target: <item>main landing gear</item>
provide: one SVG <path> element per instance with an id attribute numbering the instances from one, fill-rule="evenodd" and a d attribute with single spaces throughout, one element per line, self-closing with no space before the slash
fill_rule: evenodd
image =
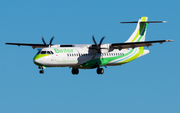
<path id="1" fill-rule="evenodd" d="M 97 74 L 103 74 L 104 73 L 104 69 L 102 68 L 97 68 Z"/>
<path id="2" fill-rule="evenodd" d="M 39 66 L 38 68 L 42 70 L 39 71 L 40 74 L 44 74 L 43 66 Z"/>
<path id="3" fill-rule="evenodd" d="M 72 68 L 72 73 L 73 75 L 77 75 L 79 73 L 79 69 L 77 68 Z"/>
<path id="4" fill-rule="evenodd" d="M 72 68 L 72 74 L 74 75 L 78 75 L 79 71 L 79 69 L 77 68 Z M 103 74 L 104 73 L 104 69 L 103 68 L 99 68 L 98 66 L 97 70 L 97 74 Z"/>

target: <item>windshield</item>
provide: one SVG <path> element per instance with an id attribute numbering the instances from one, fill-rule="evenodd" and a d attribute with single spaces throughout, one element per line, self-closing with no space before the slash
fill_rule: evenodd
<path id="1" fill-rule="evenodd" d="M 40 51 L 36 54 L 55 54 L 51 51 Z"/>

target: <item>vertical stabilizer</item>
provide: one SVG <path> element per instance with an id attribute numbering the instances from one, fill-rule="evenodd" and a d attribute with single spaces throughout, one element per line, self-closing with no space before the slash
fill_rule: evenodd
<path id="1" fill-rule="evenodd" d="M 147 25 L 148 17 L 142 17 L 138 20 L 136 28 L 132 35 L 130 37 L 126 42 L 138 42 L 145 41 L 145 37 L 147 28 Z"/>

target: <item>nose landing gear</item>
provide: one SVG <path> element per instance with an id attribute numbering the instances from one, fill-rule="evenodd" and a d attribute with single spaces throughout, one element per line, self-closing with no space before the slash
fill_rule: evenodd
<path id="1" fill-rule="evenodd" d="M 38 68 L 42 70 L 39 71 L 40 74 L 44 74 L 43 66 L 39 66 Z"/>

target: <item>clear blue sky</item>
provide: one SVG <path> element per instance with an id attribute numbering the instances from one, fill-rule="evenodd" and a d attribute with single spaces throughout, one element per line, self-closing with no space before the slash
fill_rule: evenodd
<path id="1" fill-rule="evenodd" d="M 1 53 L 0 57 L 1 61 L 0 70 L 0 113 L 180 113 L 180 76 L 179 44 L 180 40 L 179 33 L 180 17 L 179 13 L 180 9 L 178 0 L 171 0 L 166 1 L 162 0 L 135 0 L 137 1 L 127 0 L 123 1 L 117 0 L 59 0 L 31 0 L 27 1 L 21 0 L 5 0 L 0 2 L 0 41 Z M 92 38 L 93 33 L 98 42 L 104 36 L 106 37 L 103 43 L 120 43 L 126 41 L 134 30 L 137 24 L 120 24 L 120 21 L 137 21 L 142 16 L 148 16 L 150 20 L 164 20 L 169 22 L 164 24 L 149 24 L 147 31 L 146 40 L 153 40 L 172 39 L 176 42 L 171 43 L 155 44 L 151 47 L 149 47 L 150 53 L 125 65 L 106 68 L 104 75 L 97 75 L 95 69 L 89 70 L 80 70 L 79 76 L 72 76 L 70 68 L 47 68 L 44 75 L 40 75 L 38 67 L 33 64 L 33 57 L 38 51 L 29 47 L 22 47 L 5 45 L 6 42 L 37 43 L 42 43 L 41 37 L 44 36 L 47 43 L 53 35 L 55 38 L 52 44 L 84 44 L 93 43 Z"/>

